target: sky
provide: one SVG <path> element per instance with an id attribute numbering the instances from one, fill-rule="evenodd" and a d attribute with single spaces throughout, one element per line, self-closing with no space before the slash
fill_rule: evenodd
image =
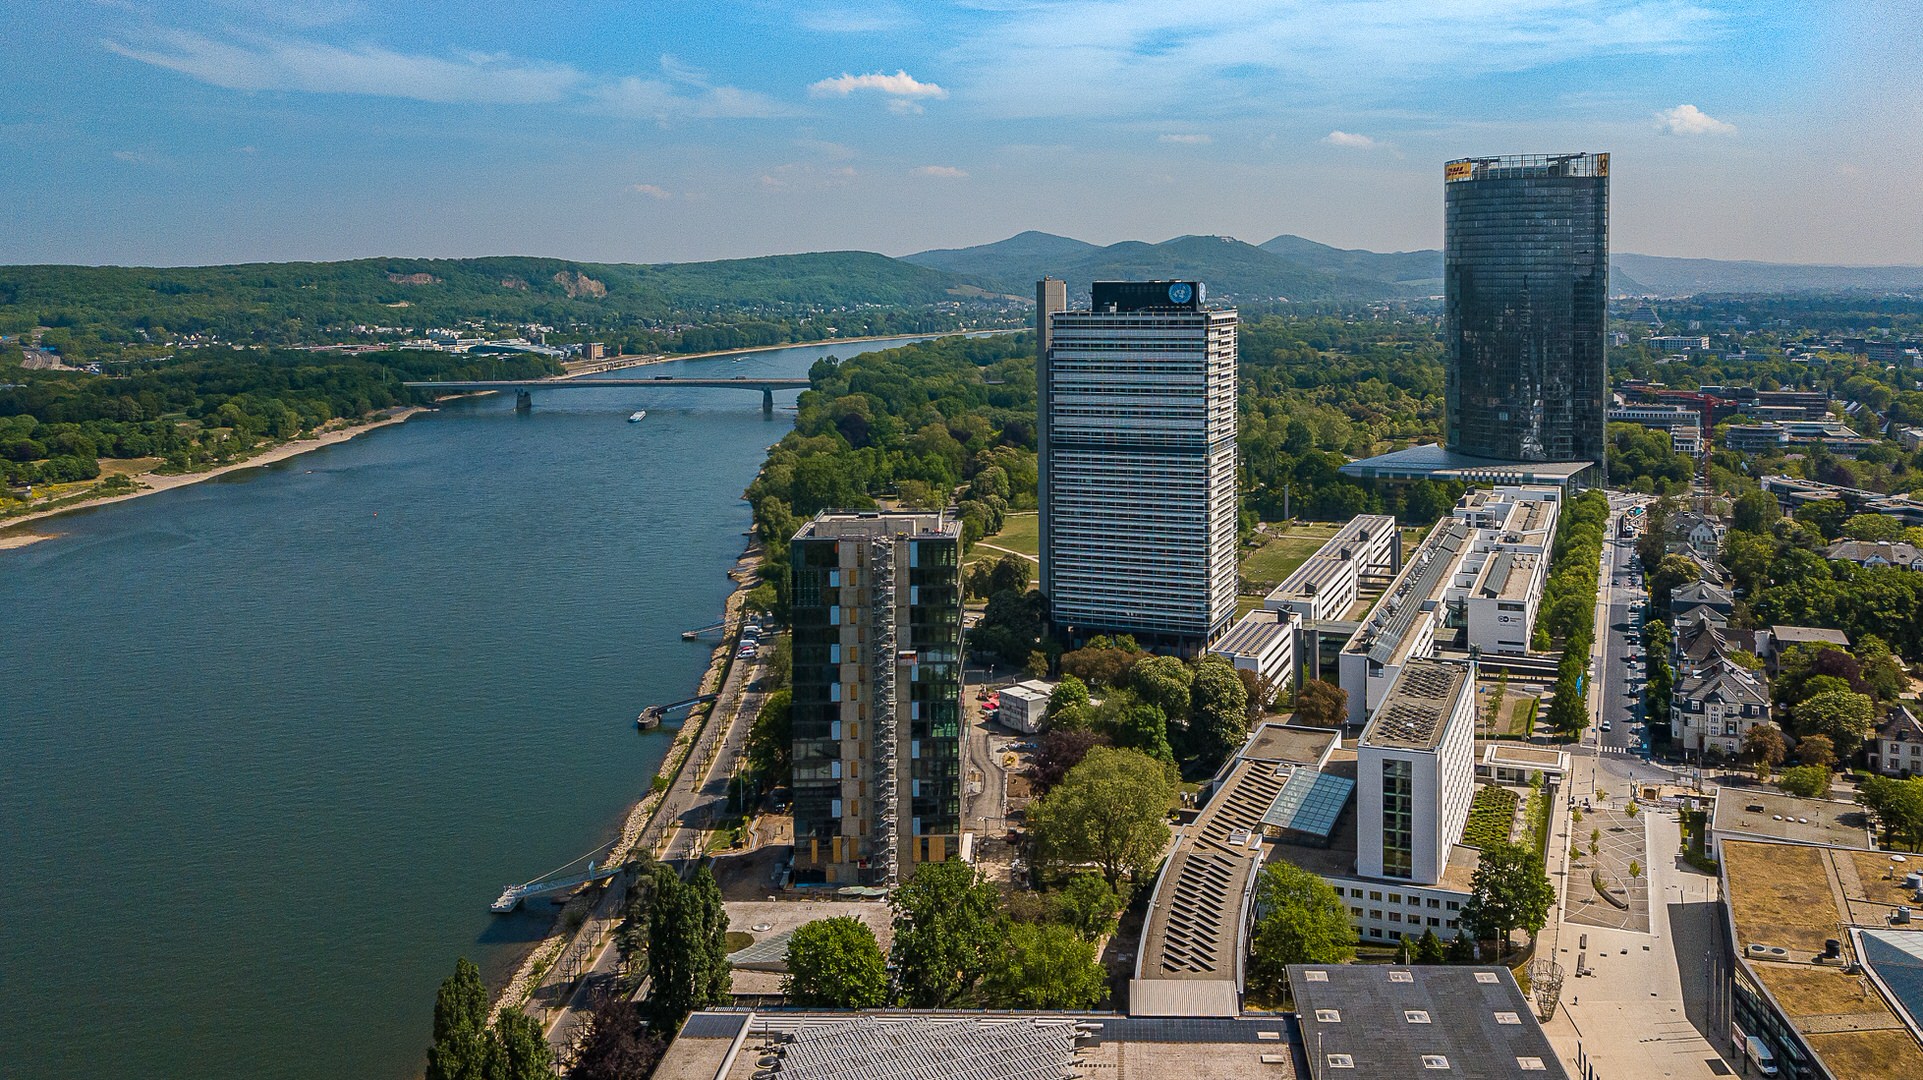
<path id="1" fill-rule="evenodd" d="M 1611 152 L 1613 250 L 1661 255 L 1856 264 L 1923 263 L 1923 74 L 1912 51 L 1923 38 L 1923 4 L 1905 0 L 1095 0 L 597 2 L 11 0 L 0 7 L 0 263 L 190 264 L 393 256 L 543 255 L 589 261 L 668 262 L 848 248 L 898 254 L 986 243 L 1032 228 L 1098 243 L 1212 233 L 1259 243 L 1284 232 L 1343 247 L 1402 250 L 1440 246 L 1443 161 L 1503 153 Z"/>

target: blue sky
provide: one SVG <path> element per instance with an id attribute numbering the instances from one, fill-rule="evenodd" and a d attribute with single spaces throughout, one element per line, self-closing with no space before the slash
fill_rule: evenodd
<path id="1" fill-rule="evenodd" d="M 1396 251 L 1440 243 L 1441 161 L 1470 154 L 1610 150 L 1614 248 L 1656 254 L 1810 262 L 1923 263 L 1923 80 L 1910 52 L 1923 37 L 1923 18 L 1908 0 L 1777 3 L 1730 0 L 1159 0 L 976 0 L 960 3 L 477 2 L 16 0 L 0 9 L 9 58 L 0 70 L 0 262 L 192 263 L 395 255 L 539 254 L 602 261 L 675 261 L 851 247 L 893 253 L 988 242 L 1031 227 L 1101 243 L 1209 232 L 1258 242 L 1287 231 L 1332 244 Z"/>

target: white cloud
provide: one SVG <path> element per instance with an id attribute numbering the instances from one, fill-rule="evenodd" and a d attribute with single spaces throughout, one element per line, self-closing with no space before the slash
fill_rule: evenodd
<path id="1" fill-rule="evenodd" d="M 1320 141 L 1333 146 L 1354 149 L 1376 149 L 1382 145 L 1379 141 L 1366 135 L 1346 132 L 1339 130 L 1333 130 Z"/>
<path id="2" fill-rule="evenodd" d="M 942 178 L 966 178 L 969 174 L 965 171 L 957 167 L 942 165 L 923 165 L 912 170 L 913 175 Z"/>
<path id="3" fill-rule="evenodd" d="M 627 191 L 657 200 L 665 200 L 671 198 L 673 194 L 665 189 L 656 185 L 643 183 L 636 183 L 628 186 Z"/>
<path id="4" fill-rule="evenodd" d="M 1681 104 L 1670 109 L 1659 111 L 1656 116 L 1659 126 L 1669 134 L 1686 136 L 1707 135 L 1734 135 L 1737 129 L 1734 125 L 1714 118 L 1706 114 L 1693 104 Z"/>
<path id="5" fill-rule="evenodd" d="M 460 102 L 507 104 L 551 103 L 563 100 L 582 86 L 586 76 L 570 66 L 475 53 L 434 56 L 401 53 L 373 45 L 346 47 L 301 40 L 258 38 L 222 41 L 189 31 L 161 30 L 147 44 L 137 45 L 109 39 L 102 43 L 112 52 L 225 88 L 252 91 L 275 90 L 376 95 L 445 103 Z"/>
<path id="6" fill-rule="evenodd" d="M 942 99 L 949 95 L 940 85 L 919 81 L 900 69 L 892 75 L 879 72 L 859 75 L 846 73 L 811 84 L 808 88 L 810 95 L 817 97 L 846 97 L 858 91 L 876 91 L 900 100 L 920 98 Z"/>
<path id="7" fill-rule="evenodd" d="M 1200 133 L 1165 133 L 1158 136 L 1158 141 L 1168 144 L 1187 145 L 1206 145 L 1212 143 L 1211 135 Z"/>

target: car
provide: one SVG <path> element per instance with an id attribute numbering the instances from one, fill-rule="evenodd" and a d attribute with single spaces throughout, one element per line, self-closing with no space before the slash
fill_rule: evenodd
<path id="1" fill-rule="evenodd" d="M 1604 732 L 1609 732 L 1611 729 L 1611 722 L 1607 720 L 1603 720 L 1600 725 L 1600 730 Z"/>

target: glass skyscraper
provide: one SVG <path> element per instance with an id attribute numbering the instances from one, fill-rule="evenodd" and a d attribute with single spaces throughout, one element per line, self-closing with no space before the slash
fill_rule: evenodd
<path id="1" fill-rule="evenodd" d="M 1607 153 L 1459 159 L 1445 164 L 1445 300 L 1447 448 L 1457 453 L 1507 461 L 1590 461 L 1600 476 L 1605 465 L 1606 368 L 1605 321 L 1608 286 L 1608 157 Z"/>

